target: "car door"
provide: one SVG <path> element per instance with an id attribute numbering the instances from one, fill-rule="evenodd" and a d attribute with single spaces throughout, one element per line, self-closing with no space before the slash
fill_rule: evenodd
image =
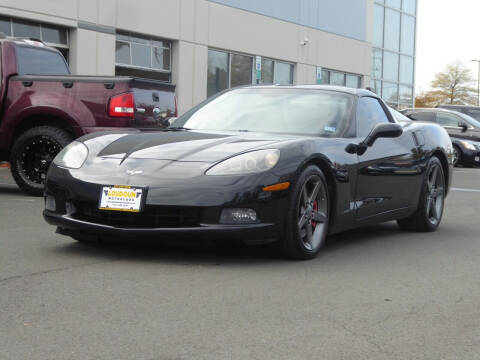
<path id="1" fill-rule="evenodd" d="M 403 134 L 397 138 L 380 138 L 363 154 L 358 156 L 357 180 L 355 201 L 356 209 L 356 219 L 360 221 L 397 211 L 404 211 L 412 204 L 414 195 L 412 191 L 412 186 L 417 187 L 421 171 L 416 163 L 417 145 L 414 140 L 412 133 L 405 129 Z M 384 104 L 376 98 L 367 96 L 358 98 L 356 113 L 357 133 L 358 143 L 366 137 L 376 124 L 384 122 L 394 122 Z"/>

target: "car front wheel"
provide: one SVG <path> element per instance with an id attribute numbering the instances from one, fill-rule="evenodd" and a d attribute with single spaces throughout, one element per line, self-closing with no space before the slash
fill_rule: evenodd
<path id="1" fill-rule="evenodd" d="M 461 157 L 462 155 L 460 150 L 458 146 L 454 145 L 453 146 L 453 164 L 454 166 L 458 166 L 461 162 Z"/>
<path id="2" fill-rule="evenodd" d="M 328 229 L 329 211 L 329 196 L 327 184 L 325 177 L 321 170 L 316 166 L 310 165 L 301 173 L 294 185 L 290 202 L 290 206 L 287 217 L 286 232 L 281 242 L 283 252 L 287 257 L 295 259 L 310 259 L 315 257 L 320 250 L 324 243 Z"/>

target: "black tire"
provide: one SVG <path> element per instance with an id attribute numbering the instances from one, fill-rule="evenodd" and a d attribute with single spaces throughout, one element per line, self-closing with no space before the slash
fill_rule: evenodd
<path id="1" fill-rule="evenodd" d="M 439 159 L 434 156 L 429 160 L 422 184 L 422 187 L 416 212 L 408 218 L 397 221 L 400 228 L 407 231 L 428 232 L 432 232 L 437 229 L 441 221 L 443 214 L 445 198 L 445 177 L 442 165 Z"/>
<path id="2" fill-rule="evenodd" d="M 16 139 L 13 145 L 10 156 L 11 171 L 14 179 L 21 190 L 31 195 L 43 195 L 45 175 L 51 162 L 57 153 L 64 147 L 73 140 L 72 136 L 64 130 L 50 126 L 39 126 L 27 130 Z"/>
<path id="3" fill-rule="evenodd" d="M 457 166 L 462 164 L 462 153 L 460 149 L 457 145 L 453 145 L 454 156 L 453 163 L 453 164 L 456 168 Z"/>
<path id="4" fill-rule="evenodd" d="M 317 166 L 311 165 L 303 170 L 294 183 L 290 199 L 290 204 L 286 219 L 286 230 L 284 235 L 279 244 L 283 255 L 289 258 L 301 260 L 313 259 L 318 253 L 324 244 L 328 230 L 330 201 L 326 179 L 322 171 Z M 317 183 L 319 187 L 316 191 Z"/>

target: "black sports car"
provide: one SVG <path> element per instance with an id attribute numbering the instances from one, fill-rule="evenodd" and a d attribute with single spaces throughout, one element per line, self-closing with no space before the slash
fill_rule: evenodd
<path id="1" fill-rule="evenodd" d="M 318 253 L 327 235 L 368 224 L 397 220 L 401 228 L 419 231 L 434 231 L 440 223 L 452 176 L 452 144 L 446 131 L 438 125 L 396 121 L 382 100 L 370 91 L 326 86 L 262 86 L 238 88 L 225 92 L 198 105 L 179 118 L 166 130 L 158 132 L 116 133 L 91 134 L 74 141 L 58 154 L 49 170 L 46 182 L 44 216 L 47 222 L 58 227 L 57 231 L 80 241 L 95 241 L 103 238 L 134 237 L 164 238 L 193 236 L 214 239 L 241 239 L 248 243 L 276 242 L 286 255 L 300 259 L 312 258 Z"/>

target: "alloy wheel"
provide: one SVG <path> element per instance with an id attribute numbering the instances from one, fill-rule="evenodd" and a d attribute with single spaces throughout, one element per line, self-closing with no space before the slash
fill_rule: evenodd
<path id="1" fill-rule="evenodd" d="M 453 148 L 453 165 L 456 166 L 458 162 L 460 156 L 458 148 L 455 145 Z"/>
<path id="2" fill-rule="evenodd" d="M 320 177 L 316 175 L 311 175 L 304 184 L 300 193 L 300 199 L 298 207 L 298 221 L 297 226 L 304 248 L 309 251 L 314 251 L 320 246 L 326 227 L 326 223 L 328 219 L 327 213 L 328 209 L 326 188 Z"/>
<path id="3" fill-rule="evenodd" d="M 60 144 L 51 138 L 43 136 L 39 136 L 34 138 L 23 146 L 21 153 L 21 157 L 18 161 L 18 165 L 21 173 L 26 181 L 39 185 L 43 185 L 49 167 L 54 158 L 62 148 Z"/>
<path id="4" fill-rule="evenodd" d="M 439 222 L 442 216 L 444 204 L 444 179 L 442 171 L 439 166 L 440 165 L 436 164 L 431 167 L 428 174 L 427 183 L 426 213 L 429 221 L 435 225 Z"/>

